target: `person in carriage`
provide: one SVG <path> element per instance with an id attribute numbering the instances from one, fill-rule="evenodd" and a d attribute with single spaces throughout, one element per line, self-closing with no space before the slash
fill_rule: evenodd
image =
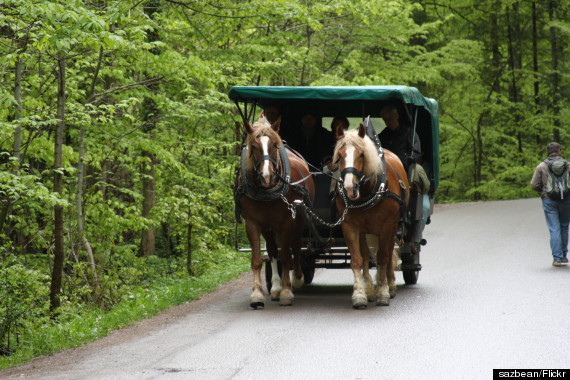
<path id="1" fill-rule="evenodd" d="M 262 113 L 260 114 L 260 118 L 264 117 L 267 121 L 271 124 L 275 123 L 281 115 L 280 108 L 277 104 L 269 103 L 265 105 L 264 105 Z"/>
<path id="2" fill-rule="evenodd" d="M 397 107 L 393 105 L 387 105 L 381 108 L 380 114 L 387 127 L 379 133 L 378 137 L 383 148 L 390 150 L 398 156 L 408 174 L 410 184 L 417 192 L 422 194 L 422 218 L 417 221 L 414 230 L 412 237 L 412 250 L 418 252 L 422 241 L 423 233 L 429 213 L 430 203 L 428 192 L 429 192 L 430 184 L 425 171 L 421 164 L 422 157 L 421 144 L 418 134 L 409 127 L 400 122 L 400 116 Z"/>
<path id="3" fill-rule="evenodd" d="M 392 105 L 388 105 L 381 108 L 380 114 L 387 127 L 377 135 L 383 147 L 391 151 L 399 157 L 407 172 L 412 163 L 417 163 L 421 155 L 421 145 L 419 137 L 416 132 L 412 132 L 411 128 L 400 123 L 400 116 L 397 107 Z"/>
<path id="4" fill-rule="evenodd" d="M 321 118 L 319 114 L 312 110 L 307 110 L 302 115 L 301 120 L 301 124 L 299 129 L 300 133 L 291 133 L 284 137 L 289 145 L 303 156 L 307 162 L 315 168 L 319 168 L 326 159 L 331 157 L 334 149 L 335 141 L 334 135 L 328 130 L 321 125 Z"/>

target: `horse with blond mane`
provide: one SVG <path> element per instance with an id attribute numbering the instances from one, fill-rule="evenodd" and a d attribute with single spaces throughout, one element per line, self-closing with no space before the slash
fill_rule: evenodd
<path id="1" fill-rule="evenodd" d="M 272 300 L 279 301 L 281 305 L 292 305 L 294 297 L 292 287 L 299 288 L 304 282 L 300 259 L 303 227 L 304 221 L 302 215 L 296 213 L 294 202 L 300 200 L 309 204 L 313 201 L 315 188 L 308 166 L 304 159 L 288 150 L 278 134 L 281 118 L 271 124 L 263 117 L 252 125 L 244 119 L 244 125 L 247 135 L 241 157 L 241 166 L 236 179 L 236 189 L 235 193 L 236 211 L 245 221 L 246 233 L 252 250 L 251 265 L 253 273 L 253 283 L 250 306 L 255 309 L 264 307 L 264 293 L 262 288 L 261 271 L 263 263 L 260 246 L 260 236 L 264 237 L 268 254 L 271 259 L 272 273 L 270 294 Z M 277 257 L 282 263 L 281 279 L 278 272 Z M 290 269 L 294 270 L 293 285 L 290 278 Z"/>
<path id="2" fill-rule="evenodd" d="M 395 295 L 396 289 L 392 256 L 399 221 L 402 215 L 401 208 L 408 204 L 409 196 L 407 175 L 399 158 L 390 151 L 379 148 L 366 134 L 365 126 L 360 124 L 359 129 L 346 132 L 342 128 L 337 128 L 338 141 L 335 147 L 333 160 L 338 163 L 341 183 L 336 199 L 337 208 L 341 212 L 348 208 L 341 226 L 351 257 L 351 267 L 354 277 L 352 300 L 353 307 L 357 309 L 366 308 L 368 303 L 376 300 L 376 304 L 386 306 Z M 369 272 L 370 245 L 374 246 L 375 253 L 374 257 L 377 267 L 377 286 L 375 287 Z"/>

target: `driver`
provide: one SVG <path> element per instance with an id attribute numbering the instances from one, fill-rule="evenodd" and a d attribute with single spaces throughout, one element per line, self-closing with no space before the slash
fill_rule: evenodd
<path id="1" fill-rule="evenodd" d="M 378 135 L 382 147 L 387 149 L 396 154 L 400 159 L 407 173 L 411 164 L 419 161 L 421 154 L 421 144 L 418 135 L 408 127 L 400 124 L 398 108 L 392 105 L 388 105 L 381 108 L 380 115 L 386 124 L 386 128 Z"/>

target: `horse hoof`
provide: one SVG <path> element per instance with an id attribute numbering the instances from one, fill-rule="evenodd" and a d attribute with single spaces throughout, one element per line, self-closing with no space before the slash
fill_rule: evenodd
<path id="1" fill-rule="evenodd" d="M 255 310 L 257 310 L 259 308 L 263 309 L 264 307 L 264 302 L 258 301 L 256 302 L 252 302 L 250 303 L 250 307 Z"/>
<path id="2" fill-rule="evenodd" d="M 279 299 L 280 305 L 281 306 L 292 306 L 293 303 L 293 299 L 291 298 L 286 298 L 284 299 L 282 298 Z"/>
<path id="3" fill-rule="evenodd" d="M 293 289 L 299 289 L 303 287 L 304 283 L 304 275 L 303 277 L 302 275 L 300 279 L 296 278 L 293 274 L 292 285 Z"/>
<path id="4" fill-rule="evenodd" d="M 377 299 L 376 305 L 379 306 L 389 306 L 390 302 L 390 297 L 382 296 Z"/>
<path id="5" fill-rule="evenodd" d="M 390 298 L 394 298 L 396 295 L 396 287 L 391 288 L 389 290 Z"/>
<path id="6" fill-rule="evenodd" d="M 291 306 L 293 303 L 294 296 L 293 292 L 289 289 L 284 289 L 281 293 L 279 297 L 279 301 L 281 306 Z"/>
<path id="7" fill-rule="evenodd" d="M 279 294 L 281 293 L 279 292 L 271 292 L 271 300 L 274 301 L 279 301 L 280 299 Z"/>
<path id="8" fill-rule="evenodd" d="M 366 296 L 362 295 L 356 295 L 352 297 L 352 304 L 354 309 L 364 309 L 367 307 L 368 303 L 368 299 Z"/>

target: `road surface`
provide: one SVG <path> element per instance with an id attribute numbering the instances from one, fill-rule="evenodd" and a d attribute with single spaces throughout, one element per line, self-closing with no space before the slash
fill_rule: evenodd
<path id="1" fill-rule="evenodd" d="M 351 306 L 352 275 L 350 270 L 317 270 L 312 284 L 297 292 L 293 307 L 282 307 L 268 300 L 264 310 L 250 310 L 248 301 L 251 275 L 243 276 L 200 300 L 173 308 L 155 318 L 115 332 L 103 339 L 79 348 L 40 358 L 29 364 L 0 372 L 0 379 L 162 379 L 245 379 L 491 379 L 494 368 L 570 368 L 570 267 L 553 267 L 548 245 L 548 235 L 539 199 L 438 206 L 424 234 L 429 244 L 422 249 L 422 268 L 417 285 L 405 287 L 401 273 L 397 273 L 398 293 L 389 307 L 377 307 L 372 304 L 365 310 L 354 310 Z"/>

